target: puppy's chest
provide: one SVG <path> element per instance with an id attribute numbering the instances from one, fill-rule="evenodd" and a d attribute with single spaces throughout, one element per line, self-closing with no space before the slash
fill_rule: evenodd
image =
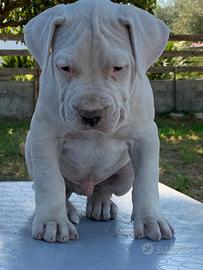
<path id="1" fill-rule="evenodd" d="M 104 180 L 107 178 L 122 166 L 129 160 L 126 141 L 109 139 L 91 140 L 83 139 L 85 140 L 77 139 L 69 139 L 64 141 L 61 147 L 61 151 L 60 162 L 62 173 L 68 180 L 75 182 L 80 182 L 86 179 L 93 179 L 95 182 L 95 184 Z"/>

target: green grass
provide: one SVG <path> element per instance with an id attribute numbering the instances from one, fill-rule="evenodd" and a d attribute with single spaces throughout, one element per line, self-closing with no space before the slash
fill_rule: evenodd
<path id="1" fill-rule="evenodd" d="M 199 200 L 203 202 L 203 121 L 197 121 L 191 116 L 187 116 L 182 119 L 174 120 L 166 116 L 157 117 L 156 121 L 158 125 L 161 144 L 160 165 L 160 181 L 175 189 Z M 0 180 L 14 180 L 29 179 L 24 161 L 24 157 L 19 154 L 19 144 L 24 142 L 29 126 L 29 121 L 6 121 L 0 120 Z"/>
<path id="2" fill-rule="evenodd" d="M 29 121 L 6 121 L 0 120 L 0 179 L 5 180 L 24 179 L 28 179 L 28 176 L 24 160 L 24 156 L 20 155 L 19 148 L 19 144 L 24 142 L 29 126 Z"/>
<path id="3" fill-rule="evenodd" d="M 161 145 L 160 166 L 160 182 L 164 183 L 179 191 L 184 193 L 199 200 L 203 201 L 203 122 L 195 119 L 191 116 L 187 116 L 182 119 L 174 120 L 168 117 L 158 117 L 156 121 L 158 125 Z"/>

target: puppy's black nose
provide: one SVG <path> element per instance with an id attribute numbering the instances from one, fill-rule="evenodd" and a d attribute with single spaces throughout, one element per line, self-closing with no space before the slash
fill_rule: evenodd
<path id="1" fill-rule="evenodd" d="M 90 125 L 92 127 L 96 125 L 100 122 L 102 117 L 104 113 L 104 110 L 79 110 L 79 114 L 81 118 L 82 123 Z"/>

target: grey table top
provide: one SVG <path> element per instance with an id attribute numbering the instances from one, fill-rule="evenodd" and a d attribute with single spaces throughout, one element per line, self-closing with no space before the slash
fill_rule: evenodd
<path id="1" fill-rule="evenodd" d="M 121 197 L 115 197 L 114 200 L 119 206 L 119 213 L 117 221 L 102 222 L 87 220 L 85 217 L 85 197 L 75 195 L 70 198 L 81 214 L 81 221 L 78 228 L 80 239 L 76 241 L 70 241 L 65 244 L 56 243 L 52 244 L 32 239 L 31 234 L 31 220 L 34 210 L 34 193 L 31 186 L 31 182 L 0 182 L 0 270 L 42 270 L 40 269 L 58 270 L 73 269 L 78 270 L 88 269 L 105 270 L 123 270 L 127 269 L 140 270 L 144 269 L 149 270 L 194 270 L 203 270 L 203 204 L 188 197 L 165 186 L 160 184 L 161 204 L 166 215 L 173 224 L 176 231 L 176 236 L 171 240 L 162 240 L 158 242 L 154 242 L 147 239 L 139 240 L 133 240 L 133 227 L 130 221 L 131 207 L 131 194 L 129 193 Z"/>

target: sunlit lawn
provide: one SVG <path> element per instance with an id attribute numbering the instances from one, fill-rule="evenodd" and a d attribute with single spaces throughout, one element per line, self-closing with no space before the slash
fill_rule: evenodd
<path id="1" fill-rule="evenodd" d="M 6 121 L 0 120 L 0 180 L 28 179 L 28 176 L 24 160 L 24 157 L 20 155 L 19 150 L 19 144 L 24 142 L 28 129 L 29 125 L 29 121 Z"/>
<path id="2" fill-rule="evenodd" d="M 170 118 L 164 117 L 157 118 L 157 123 L 159 127 L 159 132 L 161 144 L 160 173 L 160 181 L 190 196 L 203 201 L 203 121 L 198 121 L 191 117 L 185 117 L 184 119 L 174 120 Z"/>
<path id="3" fill-rule="evenodd" d="M 156 121 L 159 127 L 159 132 L 161 144 L 160 167 L 160 181 L 182 192 L 199 200 L 203 201 L 203 121 L 198 121 L 189 116 L 179 120 L 174 120 L 168 117 L 157 117 Z M 24 161 L 24 157 L 19 154 L 19 144 L 24 142 L 29 126 L 29 121 L 6 121 L 0 120 L 0 180 L 16 180 L 29 179 Z"/>

